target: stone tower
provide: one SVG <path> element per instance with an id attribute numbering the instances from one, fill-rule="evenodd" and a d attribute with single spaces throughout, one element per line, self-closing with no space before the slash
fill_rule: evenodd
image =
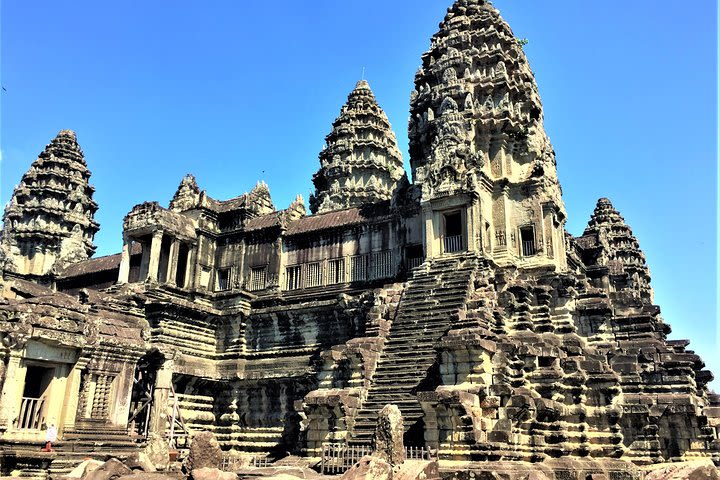
<path id="1" fill-rule="evenodd" d="M 62 130 L 35 160 L 15 190 L 5 211 L 1 247 L 3 270 L 17 274 L 43 276 L 54 273 L 60 267 L 89 258 L 95 251 L 93 239 L 100 226 L 93 218 L 98 206 L 92 198 L 94 189 L 88 182 L 91 174 L 88 169 L 74 131 Z"/>
<path id="2" fill-rule="evenodd" d="M 653 304 L 653 292 L 650 282 L 651 278 L 645 257 L 632 231 L 623 218 L 607 198 L 600 198 L 582 237 L 593 237 L 596 247 L 588 251 L 589 258 L 585 259 L 586 263 L 595 267 L 590 269 L 589 274 L 600 282 L 602 287 L 611 291 L 627 291 L 647 304 Z"/>
<path id="3" fill-rule="evenodd" d="M 320 213 L 382 201 L 390 200 L 399 181 L 404 175 L 402 157 L 397 145 L 396 138 L 386 115 L 377 102 L 367 81 L 361 79 L 350 94 L 338 117 L 333 124 L 332 130 L 326 138 L 326 146 L 319 155 L 321 166 L 313 178 L 316 191 L 309 201 L 312 213 Z"/>
<path id="4" fill-rule="evenodd" d="M 544 130 L 542 107 L 535 80 L 520 43 L 497 11 L 488 2 L 481 0 L 457 0 L 449 10 L 437 33 L 433 36 L 430 49 L 422 57 L 422 65 L 416 75 L 410 110 L 410 161 L 414 180 L 422 189 L 426 252 L 428 257 L 459 250 L 483 251 L 501 265 L 566 267 L 563 228 L 566 216 L 556 173 L 554 152 Z"/>

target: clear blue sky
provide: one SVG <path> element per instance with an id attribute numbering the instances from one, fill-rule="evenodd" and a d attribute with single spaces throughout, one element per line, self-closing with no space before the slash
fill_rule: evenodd
<path id="1" fill-rule="evenodd" d="M 307 199 L 323 139 L 365 66 L 366 76 L 391 121 L 406 159 L 408 106 L 413 76 L 450 0 L 278 1 L 97 1 L 47 2 L 3 0 L 1 13 L 2 133 L 1 203 L 7 202 L 16 183 L 40 151 L 61 128 L 75 129 L 93 175 L 101 229 L 96 238 L 99 256 L 120 250 L 122 217 L 136 204 L 151 199 L 167 204 L 184 173 L 192 172 L 212 197 L 226 199 L 247 191 L 260 179 L 267 180 L 277 207 L 285 208 L 298 192 Z M 518 37 L 529 39 L 526 50 L 544 101 L 547 130 L 555 147 L 571 234 L 580 235 L 599 196 L 609 196 L 631 225 L 649 261 L 658 304 L 674 330 L 671 338 L 688 338 L 718 376 L 720 371 L 716 301 L 716 18 L 716 3 L 709 0 L 673 1 L 643 0 L 499 0 L 495 3 Z"/>

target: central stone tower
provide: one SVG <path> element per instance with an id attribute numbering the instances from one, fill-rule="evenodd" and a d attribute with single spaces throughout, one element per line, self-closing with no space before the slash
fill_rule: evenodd
<path id="1" fill-rule="evenodd" d="M 519 41 L 497 11 L 484 0 L 458 0 L 449 10 L 437 33 L 433 36 L 430 49 L 422 57 L 422 65 L 416 75 L 411 101 L 409 130 L 411 165 L 414 182 L 421 187 L 426 256 L 431 257 L 460 250 L 480 251 L 500 264 L 527 267 L 553 266 L 561 270 L 565 268 L 565 250 L 563 228 L 566 216 L 557 179 L 554 152 L 544 130 L 542 107 L 535 80 Z"/>

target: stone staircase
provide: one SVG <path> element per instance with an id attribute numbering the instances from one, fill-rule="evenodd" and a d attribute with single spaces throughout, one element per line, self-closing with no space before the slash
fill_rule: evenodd
<path id="1" fill-rule="evenodd" d="M 422 417 L 422 410 L 415 393 L 421 383 L 428 378 L 428 371 L 436 362 L 435 344 L 451 328 L 456 312 L 465 308 L 473 273 L 480 263 L 475 254 L 464 252 L 434 259 L 415 269 L 406 289 L 381 356 L 366 400 L 355 418 L 350 444 L 367 444 L 371 442 L 379 410 L 388 403 L 397 404 L 403 415 L 406 434 Z M 422 442 L 421 431 L 410 435 L 417 441 Z M 434 389 L 435 384 L 420 388 Z M 409 443 L 413 443 L 413 439 L 408 438 Z"/>

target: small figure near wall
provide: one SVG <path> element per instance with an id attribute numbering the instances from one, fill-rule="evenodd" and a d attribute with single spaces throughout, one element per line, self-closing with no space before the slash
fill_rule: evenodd
<path id="1" fill-rule="evenodd" d="M 54 421 L 51 421 L 48 425 L 46 432 L 45 445 L 42 449 L 42 451 L 47 452 L 53 452 L 52 443 L 56 442 L 57 438 L 57 428 Z"/>

